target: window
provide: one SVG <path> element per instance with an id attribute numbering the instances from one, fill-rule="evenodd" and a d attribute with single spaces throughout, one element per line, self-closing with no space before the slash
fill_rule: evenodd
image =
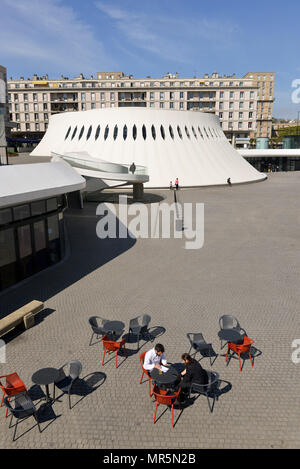
<path id="1" fill-rule="evenodd" d="M 229 112 L 229 119 L 232 119 L 233 117 L 233 112 Z"/>
<path id="2" fill-rule="evenodd" d="M 239 122 L 238 125 L 238 129 L 242 129 L 242 122 Z"/>
<path id="3" fill-rule="evenodd" d="M 111 92 L 110 95 L 110 100 L 113 101 L 114 101 L 115 97 L 115 93 L 113 92 Z"/>
<path id="4" fill-rule="evenodd" d="M 14 101 L 18 101 L 18 94 L 14 94 Z"/>
<path id="5" fill-rule="evenodd" d="M 184 99 L 184 92 L 180 92 L 180 99 Z"/>
<path id="6" fill-rule="evenodd" d="M 27 113 L 25 113 L 25 121 L 29 121 L 29 114 Z"/>
<path id="7" fill-rule="evenodd" d="M 39 117 L 38 113 L 34 113 L 34 119 L 37 120 L 39 119 Z"/>
<path id="8" fill-rule="evenodd" d="M 43 101 L 46 101 L 47 99 L 47 94 L 45 93 L 43 93 Z"/>
<path id="9" fill-rule="evenodd" d="M 146 128 L 144 124 L 142 127 L 142 135 L 144 139 L 145 141 L 146 139 Z"/>
<path id="10" fill-rule="evenodd" d="M 24 103 L 24 111 L 28 111 L 29 110 L 29 106 L 28 103 Z"/>
<path id="11" fill-rule="evenodd" d="M 91 101 L 95 101 L 95 94 L 93 91 L 91 94 Z"/>
<path id="12" fill-rule="evenodd" d="M 234 92 L 232 91 L 230 91 L 230 99 L 233 99 L 234 97 Z"/>
<path id="13" fill-rule="evenodd" d="M 160 129 L 162 138 L 165 139 L 165 132 L 163 127 L 161 124 Z"/>
<path id="14" fill-rule="evenodd" d="M 15 120 L 17 121 L 21 120 L 19 118 L 19 113 L 16 113 L 15 116 Z"/>
<path id="15" fill-rule="evenodd" d="M 84 132 L 84 127 L 83 125 L 79 134 L 78 140 L 80 140 L 81 139 Z"/>
<path id="16" fill-rule="evenodd" d="M 243 109 L 244 105 L 244 103 L 242 102 L 239 103 L 239 108 L 242 109 Z"/>
<path id="17" fill-rule="evenodd" d="M 96 107 L 96 103 L 91 103 L 91 109 L 95 109 Z"/>
<path id="18" fill-rule="evenodd" d="M 118 133 L 118 127 L 116 124 L 114 128 L 113 139 L 116 140 Z"/>
<path id="19" fill-rule="evenodd" d="M 248 128 L 251 129 L 252 129 L 252 122 L 249 122 L 248 124 Z"/>
<path id="20" fill-rule="evenodd" d="M 100 134 L 100 130 L 101 128 L 99 124 L 96 130 L 95 136 L 95 140 L 97 140 Z"/>
<path id="21" fill-rule="evenodd" d="M 205 127 L 203 127 L 205 133 L 207 138 L 209 138 L 209 136 Z"/>
<path id="22" fill-rule="evenodd" d="M 107 125 L 105 129 L 104 138 L 105 141 L 108 137 L 109 131 L 109 126 Z"/>
<path id="23" fill-rule="evenodd" d="M 26 131 L 30 131 L 30 124 L 28 123 L 26 123 Z"/>
<path id="24" fill-rule="evenodd" d="M 135 124 L 133 127 L 133 129 L 132 136 L 133 134 L 133 139 L 136 140 L 137 136 L 137 128 Z"/>
<path id="25" fill-rule="evenodd" d="M 156 133 L 154 125 L 152 125 L 151 130 L 153 139 L 155 140 L 156 138 Z"/>
<path id="26" fill-rule="evenodd" d="M 174 133 L 172 128 L 170 124 L 169 128 L 169 132 L 172 139 L 174 139 Z"/>
<path id="27" fill-rule="evenodd" d="M 73 140 L 76 134 L 77 130 L 77 125 L 74 130 L 72 135 L 71 140 Z"/>
<path id="28" fill-rule="evenodd" d="M 202 139 L 204 138 L 201 130 L 199 126 L 198 127 L 198 131 Z"/>
<path id="29" fill-rule="evenodd" d="M 103 100 L 105 99 L 105 94 L 106 93 L 102 92 L 100 94 L 100 99 Z"/>
<path id="30" fill-rule="evenodd" d="M 222 92 L 224 91 L 220 92 L 220 99 L 223 99 L 224 97 L 224 92 Z"/>
<path id="31" fill-rule="evenodd" d="M 126 140 L 127 138 L 127 126 L 125 125 L 123 129 L 123 139 Z"/>
<path id="32" fill-rule="evenodd" d="M 154 98 L 154 92 L 150 92 L 150 99 L 153 100 Z"/>
<path id="33" fill-rule="evenodd" d="M 170 102 L 170 109 L 174 109 L 174 102 Z"/>
<path id="34" fill-rule="evenodd" d="M 37 94 L 35 93 L 33 93 L 33 101 L 37 101 Z"/>
<path id="35" fill-rule="evenodd" d="M 81 93 L 81 100 L 83 100 L 84 102 L 85 98 L 85 93 Z"/>
<path id="36" fill-rule="evenodd" d="M 48 120 L 48 113 L 44 113 L 44 120 Z"/>
<path id="37" fill-rule="evenodd" d="M 254 93 L 252 90 L 250 93 L 250 99 L 254 99 Z"/>
<path id="38" fill-rule="evenodd" d="M 160 108 L 164 108 L 164 102 L 160 102 Z"/>
<path id="39" fill-rule="evenodd" d="M 239 112 L 239 119 L 243 119 L 243 112 Z"/>
<path id="40" fill-rule="evenodd" d="M 222 110 L 223 108 L 223 102 L 220 102 L 219 105 L 219 109 Z"/>
<path id="41" fill-rule="evenodd" d="M 180 139 L 184 138 L 182 136 L 182 134 L 181 130 L 179 126 L 177 126 L 177 131 L 180 138 Z"/>
<path id="42" fill-rule="evenodd" d="M 170 92 L 170 99 L 173 100 L 174 98 L 174 92 Z"/>
<path id="43" fill-rule="evenodd" d="M 164 92 L 160 92 L 160 99 L 164 99 Z"/>
<path id="44" fill-rule="evenodd" d="M 85 110 L 86 108 L 86 107 L 85 103 L 81 103 L 81 110 Z"/>
<path id="45" fill-rule="evenodd" d="M 184 108 L 184 103 L 182 102 L 180 102 L 180 107 L 179 105 L 180 110 L 183 110 Z"/>
<path id="46" fill-rule="evenodd" d="M 220 112 L 219 114 L 219 118 L 222 119 L 223 117 L 223 112 Z"/>
<path id="47" fill-rule="evenodd" d="M 254 109 L 254 102 L 250 102 L 249 104 L 249 108 L 252 109 Z"/>
<path id="48" fill-rule="evenodd" d="M 188 130 L 186 126 L 185 127 L 185 131 L 188 138 L 190 139 L 190 135 Z"/>
<path id="49" fill-rule="evenodd" d="M 36 102 L 34 105 L 34 111 L 38 111 L 38 105 Z"/>
<path id="50" fill-rule="evenodd" d="M 244 99 L 244 92 L 240 92 L 240 99 Z"/>
<path id="51" fill-rule="evenodd" d="M 43 106 L 43 110 L 48 110 L 48 106 L 47 103 L 44 103 Z"/>
<path id="52" fill-rule="evenodd" d="M 195 130 L 193 126 L 192 127 L 192 131 L 194 135 L 194 136 L 197 140 L 197 135 Z"/>

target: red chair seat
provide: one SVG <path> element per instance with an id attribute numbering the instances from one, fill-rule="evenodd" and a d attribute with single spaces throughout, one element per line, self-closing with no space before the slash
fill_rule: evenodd
<path id="1" fill-rule="evenodd" d="M 239 359 L 240 372 L 241 371 L 242 371 L 240 358 L 241 354 L 246 353 L 248 352 L 250 360 L 250 361 L 253 368 L 253 364 L 251 355 L 250 350 L 251 346 L 254 342 L 254 340 L 246 336 L 244 336 L 243 341 L 241 344 L 237 344 L 230 342 L 228 344 L 227 352 L 225 361 L 227 361 L 229 350 L 231 350 L 238 355 Z"/>
<path id="2" fill-rule="evenodd" d="M 174 404 L 178 401 L 179 409 L 182 409 L 178 400 L 181 388 L 179 388 L 177 392 L 175 392 L 172 394 L 166 394 L 169 392 L 159 389 L 155 384 L 153 388 L 153 393 L 155 397 L 156 401 L 156 404 L 153 423 L 155 424 L 156 415 L 157 411 L 158 405 L 162 404 L 171 407 L 172 415 L 172 428 L 174 428 Z"/>
<path id="3" fill-rule="evenodd" d="M 0 379 L 5 377 L 6 381 L 4 386 L 0 381 L 0 387 L 3 391 L 3 395 L 0 407 L 2 407 L 5 395 L 9 396 L 13 396 L 22 392 L 27 391 L 27 389 L 25 385 L 16 372 L 13 373 L 8 375 L 6 375 L 0 376 Z M 7 417 L 8 408 L 6 411 L 5 417 Z"/>
<path id="4" fill-rule="evenodd" d="M 101 339 L 104 347 L 104 352 L 102 362 L 102 366 L 104 365 L 104 361 L 107 350 L 109 352 L 116 352 L 116 369 L 117 367 L 117 354 L 119 350 L 123 347 L 126 358 L 127 356 L 126 350 L 125 346 L 126 340 L 125 338 L 118 342 L 110 340 L 108 340 L 106 335 Z"/>

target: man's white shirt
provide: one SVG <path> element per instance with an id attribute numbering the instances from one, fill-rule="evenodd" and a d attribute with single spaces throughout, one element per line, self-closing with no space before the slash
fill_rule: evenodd
<path id="1" fill-rule="evenodd" d="M 157 365 L 166 365 L 167 363 L 166 357 L 165 356 L 162 352 L 161 356 L 157 356 L 155 351 L 155 347 L 146 353 L 143 366 L 146 370 L 151 371 L 152 371 L 156 364 Z"/>

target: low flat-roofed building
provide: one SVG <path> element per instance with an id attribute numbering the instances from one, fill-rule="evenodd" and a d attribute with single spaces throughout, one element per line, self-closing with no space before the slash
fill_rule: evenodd
<path id="1" fill-rule="evenodd" d="M 63 213 L 67 205 L 67 194 L 84 189 L 86 181 L 68 165 L 61 163 L 36 163 L 38 164 L 15 165 L 1 166 L 0 171 L 0 291 L 5 289 L 60 261 L 63 257 L 65 252 L 65 242 L 63 220 Z"/>

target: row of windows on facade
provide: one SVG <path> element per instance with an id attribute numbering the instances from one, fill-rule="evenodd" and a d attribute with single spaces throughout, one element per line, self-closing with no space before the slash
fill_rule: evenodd
<path id="1" fill-rule="evenodd" d="M 204 133 L 208 139 L 210 138 L 214 139 L 219 138 L 223 136 L 221 132 L 217 129 L 208 127 L 207 129 L 203 126 L 203 133 L 201 130 L 199 126 L 197 126 L 198 132 L 201 138 L 204 139 Z M 67 140 L 69 136 L 72 141 L 77 133 L 78 128 L 77 125 L 71 133 L 72 129 L 70 125 L 65 136 L 65 140 Z M 191 133 L 188 129 L 186 125 L 184 128 L 186 136 L 190 139 L 192 132 L 196 140 L 198 137 L 197 133 L 193 125 L 191 128 Z M 132 138 L 136 140 L 138 132 L 137 126 L 135 124 L 132 128 Z M 126 140 L 129 134 L 127 125 L 124 125 L 123 130 L 123 139 Z M 99 138 L 101 131 L 101 127 L 99 124 L 94 135 L 95 141 Z M 166 136 L 166 132 L 164 126 L 160 125 L 160 131 L 161 137 L 165 140 Z M 116 140 L 118 136 L 119 130 L 116 124 L 113 130 L 113 139 Z M 142 125 L 142 137 L 146 141 L 147 135 L 146 125 Z M 155 140 L 157 135 L 156 128 L 152 124 L 151 129 L 152 138 Z M 170 125 L 168 130 L 169 130 L 170 137 L 174 140 L 175 136 L 175 133 L 172 126 Z M 107 125 L 104 131 L 104 140 L 108 139 L 109 133 L 109 126 Z M 180 139 L 183 139 L 183 133 L 179 125 L 178 125 L 176 129 Z M 85 130 L 85 126 L 83 125 L 80 131 L 78 137 L 78 141 L 82 138 Z M 90 139 L 92 132 L 92 124 L 88 130 L 86 136 L 86 140 Z"/>
<path id="2" fill-rule="evenodd" d="M 48 128 L 48 124 L 46 121 L 44 124 L 44 130 L 41 123 L 41 126 L 40 123 L 35 123 L 34 128 L 33 130 L 32 126 L 28 123 L 26 123 L 25 126 L 25 130 L 28 131 L 46 131 Z M 21 131 L 21 124 L 19 123 L 18 122 L 15 130 L 17 131 Z"/>
<path id="3" fill-rule="evenodd" d="M 197 82 L 199 81 L 162 82 L 132 82 L 128 81 L 126 82 L 120 82 L 114 83 L 104 82 L 75 82 L 53 83 L 49 83 L 48 87 L 49 86 L 55 88 L 60 87 L 65 88 L 90 87 L 94 88 L 98 86 L 103 87 L 115 87 L 117 84 L 117 87 L 148 87 L 153 87 L 157 86 L 161 87 L 165 87 L 167 84 L 172 87 L 179 86 L 181 87 L 186 86 L 211 86 L 218 87 L 227 86 L 231 87 L 236 86 L 243 87 L 245 84 L 243 81 L 237 82 L 229 81 L 222 81 L 214 82 L 210 81 L 202 82 L 204 81 Z M 18 89 L 24 87 L 29 88 L 32 83 L 8 83 L 8 88 L 10 89 L 14 88 Z M 272 81 L 273 77 L 270 78 Z"/>
<path id="4" fill-rule="evenodd" d="M 205 93 L 201 92 L 187 92 L 187 99 L 200 98 L 200 99 L 207 98 L 212 99 L 216 98 L 216 92 L 209 92 Z M 167 97 L 167 93 L 163 92 L 159 92 L 159 99 L 175 99 L 175 92 L 169 92 Z M 118 99 L 126 99 L 129 95 L 125 93 L 119 93 Z M 69 94 L 65 93 L 57 95 L 61 98 L 66 99 L 70 98 Z M 38 101 L 38 93 L 33 93 L 31 97 L 33 101 Z M 239 99 L 243 99 L 247 96 L 244 91 L 239 93 Z M 182 92 L 179 92 L 179 99 L 184 99 L 186 93 Z M 43 101 L 47 101 L 48 97 L 47 92 L 42 94 Z M 149 94 L 149 98 L 154 100 L 155 94 L 152 90 Z M 91 92 L 90 96 L 91 100 L 96 100 L 96 94 Z M 115 100 L 115 93 L 111 91 L 110 96 L 110 100 Z M 28 101 L 28 94 L 24 92 L 23 97 L 23 101 Z M 81 100 L 86 100 L 86 94 L 80 92 Z M 105 99 L 105 93 L 101 91 L 100 95 L 100 99 L 103 100 Z M 234 99 L 234 93 L 232 90 L 229 94 L 229 99 Z M 19 101 L 19 95 L 14 93 L 14 101 Z M 219 98 L 223 99 L 225 95 L 223 91 L 219 93 Z M 255 95 L 253 91 L 250 91 L 250 99 L 254 99 Z M 74 100 L 79 98 L 77 93 L 71 96 Z M 141 93 L 141 98 L 144 99 L 146 98 L 146 93 Z M 8 93 L 8 100 L 11 101 L 12 95 Z M 128 94 L 132 95 L 135 93 L 130 93 Z M 272 92 L 272 89 L 269 91 Z"/>

